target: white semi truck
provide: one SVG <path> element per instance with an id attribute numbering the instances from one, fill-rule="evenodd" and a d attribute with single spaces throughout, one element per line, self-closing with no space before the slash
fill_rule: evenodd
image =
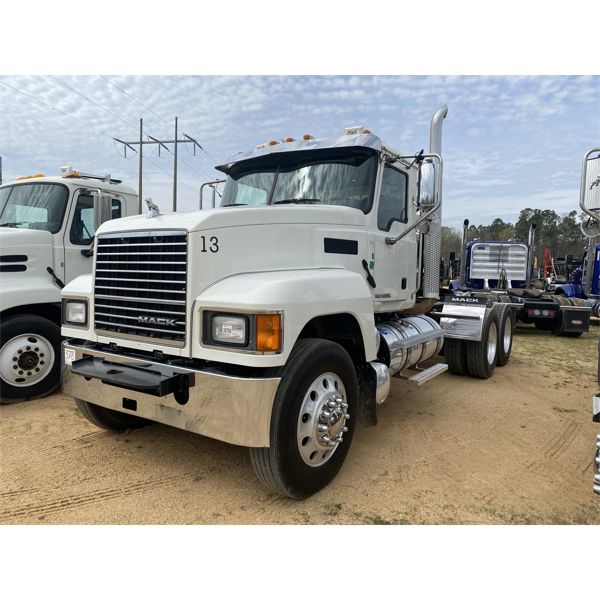
<path id="1" fill-rule="evenodd" d="M 50 393 L 60 383 L 61 343 L 60 333 L 61 315 L 61 287 L 83 274 L 89 274 L 92 268 L 93 240 L 96 229 L 105 220 L 139 213 L 137 195 L 134 190 L 107 176 L 96 176 L 79 173 L 71 167 L 63 167 L 59 177 L 47 177 L 40 174 L 21 178 L 0 186 L 0 393 L 2 400 L 37 397 Z"/>
<path id="2" fill-rule="evenodd" d="M 495 302 L 494 296 L 467 292 L 439 304 L 440 225 L 442 173 L 441 130 L 448 109 L 442 106 L 431 119 L 430 151 L 404 156 L 361 127 L 349 128 L 337 139 L 276 139 L 232 158 L 218 169 L 228 175 L 220 208 L 193 213 L 139 216 L 103 224 L 96 236 L 93 275 L 76 278 L 63 289 L 64 391 L 74 397 L 83 415 L 99 427 L 120 431 L 155 421 L 249 448 L 252 464 L 260 480 L 272 491 L 295 498 L 308 497 L 333 479 L 347 456 L 359 411 L 374 425 L 377 405 L 387 398 L 392 374 L 418 386 L 448 369 L 439 351 L 474 376 L 486 378 L 507 361 L 512 343 L 512 308 Z"/>

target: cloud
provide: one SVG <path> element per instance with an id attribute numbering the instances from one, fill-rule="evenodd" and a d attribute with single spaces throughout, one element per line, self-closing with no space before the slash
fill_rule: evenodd
<path id="1" fill-rule="evenodd" d="M 460 221 L 466 216 L 476 221 L 500 215 L 493 211 L 517 211 L 534 201 L 563 212 L 575 208 L 581 155 L 600 140 L 600 77 L 531 77 L 283 76 L 279 77 L 205 76 L 31 76 L 0 76 L 0 80 L 24 93 L 0 85 L 0 146 L 5 180 L 33 172 L 57 173 L 62 164 L 72 164 L 87 172 L 108 172 L 137 187 L 137 156 L 124 156 L 111 137 L 133 140 L 139 136 L 139 119 L 143 116 L 145 132 L 156 137 L 173 137 L 175 116 L 179 117 L 180 131 L 197 138 L 209 154 L 190 155 L 188 147 L 181 147 L 179 170 L 179 205 L 184 211 L 196 208 L 200 183 L 219 174 L 212 168 L 239 150 L 246 150 L 268 140 L 290 135 L 296 138 L 307 132 L 320 137 L 339 135 L 345 126 L 359 124 L 370 128 L 403 153 L 427 148 L 429 120 L 436 107 L 447 102 L 450 112 L 444 125 L 445 191 L 447 201 L 443 217 Z M 148 151 L 144 167 L 144 195 L 150 195 L 164 211 L 171 207 L 173 155 Z"/>

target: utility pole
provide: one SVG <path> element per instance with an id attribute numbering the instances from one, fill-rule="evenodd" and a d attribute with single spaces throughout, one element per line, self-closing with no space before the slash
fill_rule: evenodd
<path id="1" fill-rule="evenodd" d="M 142 179 L 143 157 L 143 145 L 158 145 L 159 157 L 161 147 L 170 152 L 167 144 L 173 144 L 174 148 L 173 152 L 174 156 L 173 193 L 173 211 L 177 210 L 177 161 L 178 145 L 184 143 L 192 143 L 194 155 L 196 155 L 196 147 L 202 150 L 201 145 L 193 138 L 183 133 L 183 139 L 179 139 L 178 134 L 178 116 L 175 119 L 175 139 L 159 140 L 147 134 L 147 140 L 143 140 L 143 122 L 140 118 L 140 139 L 135 141 L 124 141 L 117 138 L 112 138 L 117 142 L 124 146 L 125 157 L 126 156 L 127 148 L 139 154 L 139 179 L 138 185 L 139 201 L 139 209 L 141 214 L 142 206 Z M 139 152 L 135 146 L 139 146 Z"/>
<path id="2" fill-rule="evenodd" d="M 140 118 L 140 128 L 139 151 L 139 155 L 138 192 L 138 211 L 141 215 L 142 209 L 142 184 L 143 162 L 143 120 L 144 119 Z"/>
<path id="3" fill-rule="evenodd" d="M 178 126 L 178 117 L 175 117 L 175 134 L 174 139 L 176 140 L 174 146 L 174 166 L 173 173 L 174 171 L 173 182 L 173 212 L 176 212 L 177 208 L 177 152 Z"/>

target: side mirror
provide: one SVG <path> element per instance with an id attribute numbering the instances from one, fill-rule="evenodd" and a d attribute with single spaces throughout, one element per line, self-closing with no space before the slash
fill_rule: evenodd
<path id="1" fill-rule="evenodd" d="M 99 190 L 98 193 L 94 195 L 94 229 L 97 230 L 102 223 L 111 219 L 112 215 L 112 197 L 107 195 L 103 195 Z"/>
<path id="2" fill-rule="evenodd" d="M 431 162 L 426 160 L 421 165 L 419 175 L 419 190 L 417 202 L 417 206 L 421 208 L 429 208 L 435 206 L 437 193 L 436 184 L 436 166 Z"/>

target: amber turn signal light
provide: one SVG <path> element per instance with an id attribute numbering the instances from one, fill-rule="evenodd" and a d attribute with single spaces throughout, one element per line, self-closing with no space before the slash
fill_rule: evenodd
<path id="1" fill-rule="evenodd" d="M 260 352 L 279 352 L 281 349 L 282 338 L 281 319 L 281 315 L 277 313 L 275 314 L 261 314 L 257 315 L 256 326 L 256 350 Z"/>

